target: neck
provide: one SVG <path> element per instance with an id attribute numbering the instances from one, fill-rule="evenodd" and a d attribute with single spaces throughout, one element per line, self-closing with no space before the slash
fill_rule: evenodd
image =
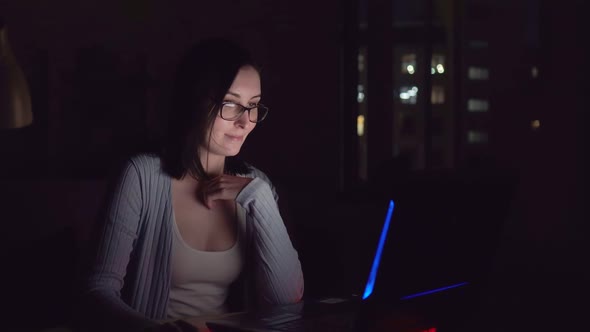
<path id="1" fill-rule="evenodd" d="M 222 175 L 224 171 L 225 163 L 225 156 L 214 154 L 209 152 L 204 149 L 201 149 L 200 154 L 200 159 L 204 169 L 207 174 L 211 176 L 215 176 Z"/>

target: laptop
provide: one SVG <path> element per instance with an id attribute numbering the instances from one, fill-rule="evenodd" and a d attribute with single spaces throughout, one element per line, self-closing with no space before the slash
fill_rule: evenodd
<path id="1" fill-rule="evenodd" d="M 393 200 L 389 200 L 386 205 L 384 220 L 381 225 L 377 242 L 373 237 L 371 260 L 367 262 L 368 271 L 358 293 L 347 297 L 333 297 L 308 300 L 296 304 L 280 306 L 259 312 L 238 314 L 208 321 L 207 326 L 214 332 L 254 331 L 258 332 L 281 331 L 299 332 L 304 331 L 334 331 L 341 332 L 378 330 L 379 316 L 388 316 L 388 327 L 395 325 L 402 326 L 409 331 L 433 331 L 432 324 L 427 317 L 423 317 L 414 309 L 418 306 L 424 306 L 423 303 L 418 304 L 415 299 L 466 287 L 470 282 L 463 280 L 442 280 L 433 288 L 431 283 L 422 280 L 418 283 L 422 288 L 397 287 L 394 282 L 393 287 L 387 286 L 391 281 L 390 272 L 407 268 L 407 262 L 399 259 L 407 254 L 393 255 L 396 251 L 405 249 L 395 244 L 406 244 L 400 238 L 410 235 L 408 231 L 395 237 L 390 235 L 392 221 L 396 205 Z M 414 285 L 407 277 L 402 281 Z M 387 245 L 388 239 L 397 241 Z M 384 208 L 377 208 L 379 212 Z M 414 292 L 407 291 L 413 288 Z M 381 267 L 385 264 L 386 268 Z"/>

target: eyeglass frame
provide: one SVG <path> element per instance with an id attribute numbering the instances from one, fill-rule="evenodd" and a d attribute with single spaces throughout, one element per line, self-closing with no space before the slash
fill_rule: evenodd
<path id="1" fill-rule="evenodd" d="M 269 108 L 266 106 L 262 104 L 257 104 L 256 106 L 252 107 L 247 107 L 235 102 L 227 101 L 223 101 L 225 102 L 220 103 L 219 112 L 221 118 L 226 121 L 235 121 L 239 119 L 247 110 L 248 114 L 248 120 L 252 123 L 257 123 L 261 122 L 267 117 L 269 112 Z M 241 107 L 242 109 L 236 117 L 232 119 L 227 119 L 223 117 L 223 113 L 222 111 L 223 107 L 227 104 L 234 104 Z M 253 109 L 260 108 L 258 107 L 262 107 L 266 109 L 266 113 L 264 115 L 260 120 L 256 121 L 252 121 L 250 118 L 250 111 Z"/>

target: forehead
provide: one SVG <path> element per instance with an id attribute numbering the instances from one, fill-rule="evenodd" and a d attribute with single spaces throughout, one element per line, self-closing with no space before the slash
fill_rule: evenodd
<path id="1" fill-rule="evenodd" d="M 247 96 L 252 96 L 259 95 L 261 91 L 260 76 L 257 70 L 250 66 L 243 66 L 238 72 L 228 92 L 235 94 Z"/>

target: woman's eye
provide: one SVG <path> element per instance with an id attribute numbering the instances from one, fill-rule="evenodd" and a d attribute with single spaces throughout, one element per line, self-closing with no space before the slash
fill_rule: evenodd
<path id="1" fill-rule="evenodd" d="M 224 102 L 224 106 L 229 107 L 236 107 L 237 105 L 236 103 L 232 102 Z"/>
<path id="2" fill-rule="evenodd" d="M 249 107 L 257 107 L 258 105 L 258 103 L 251 103 L 250 102 Z"/>

